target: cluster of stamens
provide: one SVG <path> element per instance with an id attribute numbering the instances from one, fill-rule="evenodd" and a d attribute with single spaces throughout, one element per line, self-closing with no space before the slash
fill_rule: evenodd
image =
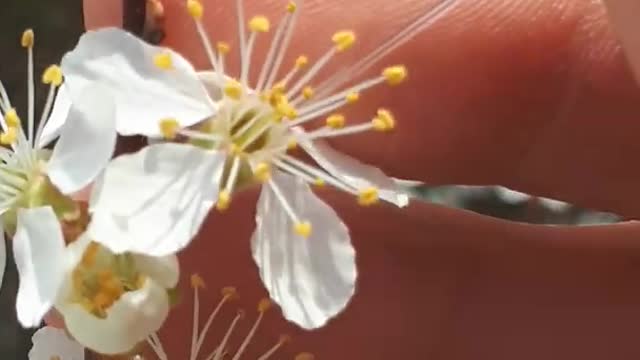
<path id="1" fill-rule="evenodd" d="M 311 223 L 298 218 L 278 187 L 271 179 L 272 168 L 291 174 L 314 186 L 331 185 L 356 196 L 360 205 L 366 206 L 378 203 L 378 189 L 373 186 L 358 188 L 316 167 L 298 160 L 286 153 L 302 142 L 355 134 L 367 131 L 389 132 L 395 128 L 395 118 L 388 109 L 379 109 L 371 121 L 348 126 L 346 116 L 336 110 L 358 101 L 363 92 L 379 84 L 398 85 L 407 78 L 407 69 L 401 65 L 387 67 L 377 76 L 340 91 L 334 91 L 339 81 L 333 76 L 316 87 L 310 85 L 316 76 L 335 56 L 352 48 L 356 40 L 356 34 L 349 30 L 338 31 L 331 38 L 333 46 L 312 65 L 306 55 L 300 55 L 295 60 L 292 68 L 281 80 L 276 81 L 298 17 L 298 3 L 290 2 L 286 8 L 286 15 L 277 28 L 255 87 L 249 86 L 249 72 L 254 45 L 259 35 L 271 31 L 270 21 L 263 15 L 254 16 L 245 24 L 242 0 L 236 0 L 239 23 L 239 35 L 241 66 L 239 78 L 229 78 L 224 73 L 225 57 L 231 48 L 224 42 L 218 43 L 215 51 L 202 23 L 204 9 L 200 0 L 186 0 L 187 10 L 194 20 L 205 50 L 222 91 L 222 99 L 217 99 L 219 112 L 195 129 L 181 129 L 176 119 L 162 119 L 159 125 L 164 137 L 174 139 L 179 135 L 196 144 L 206 144 L 207 148 L 227 152 L 229 157 L 216 207 L 222 211 L 229 207 L 234 189 L 246 182 L 246 170 L 253 174 L 253 179 L 270 187 L 293 221 L 295 232 L 304 237 L 311 235 Z M 170 56 L 164 52 L 157 55 L 154 61 L 159 68 L 169 71 L 173 68 Z M 326 115 L 325 126 L 303 132 L 301 127 Z M 247 38 L 245 26 L 250 32 Z"/>
<path id="2" fill-rule="evenodd" d="M 222 338 L 213 351 L 205 356 L 201 356 L 203 346 L 215 319 L 219 317 L 224 307 L 238 299 L 238 293 L 234 287 L 224 287 L 221 291 L 221 299 L 208 316 L 204 325 L 200 328 L 200 292 L 206 289 L 204 280 L 198 275 L 191 275 L 191 286 L 193 290 L 193 326 L 189 360 L 220 360 L 225 359 L 240 360 L 242 356 L 254 338 L 266 313 L 272 306 L 271 300 L 267 299 L 260 300 L 257 306 L 257 316 L 245 337 L 234 353 L 229 347 L 230 341 L 239 324 L 246 316 L 245 310 L 238 310 L 228 326 Z M 269 360 L 281 348 L 292 340 L 288 335 L 281 335 L 276 343 L 261 355 L 257 360 Z M 169 360 L 157 334 L 152 334 L 147 341 L 160 360 Z M 314 360 L 314 355 L 305 352 L 297 355 L 294 360 Z"/>
<path id="3" fill-rule="evenodd" d="M 146 278 L 136 271 L 133 261 L 128 254 L 115 255 L 99 244 L 92 242 L 87 247 L 79 263 L 72 273 L 73 289 L 70 301 L 80 304 L 88 311 L 98 317 L 103 318 L 107 317 L 107 310 L 127 292 L 141 289 Z"/>

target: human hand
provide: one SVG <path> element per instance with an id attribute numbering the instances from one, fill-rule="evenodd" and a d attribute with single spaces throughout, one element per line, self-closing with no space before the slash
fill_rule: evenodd
<path id="1" fill-rule="evenodd" d="M 367 117 L 379 104 L 393 109 L 401 121 L 395 134 L 383 139 L 374 134 L 334 142 L 335 146 L 396 176 L 438 183 L 499 184 L 534 194 L 557 198 L 587 207 L 613 211 L 632 219 L 640 214 L 633 197 L 640 173 L 631 165 L 640 147 L 633 136 L 640 128 L 640 94 L 606 16 L 604 5 L 573 0 L 528 2 L 510 1 L 461 2 L 446 16 L 386 59 L 383 64 L 405 63 L 409 67 L 411 80 L 393 93 L 381 88 L 365 97 L 353 114 Z M 327 199 L 350 227 L 357 251 L 360 273 L 358 292 L 346 312 L 322 330 L 309 333 L 294 331 L 296 340 L 290 351 L 310 350 L 321 358 L 521 358 L 629 358 L 640 353 L 635 347 L 640 293 L 634 284 L 640 270 L 635 264 L 639 226 L 634 223 L 588 228 L 548 227 L 515 224 L 421 203 L 404 210 L 381 207 L 369 209 L 358 208 L 350 197 L 325 191 Z M 264 294 L 248 249 L 255 193 L 244 193 L 225 214 L 215 214 L 183 257 L 183 273 L 200 272 L 211 287 L 233 285 L 239 288 L 248 310 Z M 354 28 L 360 36 L 362 47 L 345 56 L 346 63 L 360 57 L 434 2 L 405 0 L 391 5 L 381 0 L 344 2 L 309 0 L 303 15 L 293 49 L 313 56 L 324 49 L 325 40 L 335 28 Z M 164 0 L 168 44 L 204 67 L 204 55 L 181 0 Z M 232 40 L 236 28 L 232 2 L 204 1 L 214 40 Z M 164 332 L 176 354 L 187 349 L 190 309 L 182 306 Z M 116 23 L 121 19 L 119 4 L 85 0 L 88 27 Z M 293 331 L 283 322 L 268 323 L 269 336 L 251 348 L 255 355 L 275 341 L 280 331 Z M 278 2 L 247 1 L 247 13 L 274 13 L 282 5 Z M 211 303 L 219 294 L 209 291 Z M 385 147 L 373 145 L 385 140 Z"/>

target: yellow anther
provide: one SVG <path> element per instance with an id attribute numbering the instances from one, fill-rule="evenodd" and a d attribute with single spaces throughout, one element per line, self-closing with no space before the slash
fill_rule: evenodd
<path id="1" fill-rule="evenodd" d="M 302 352 L 304 353 L 300 353 L 295 356 L 294 360 L 315 360 L 315 356 L 312 354 L 308 352 Z"/>
<path id="2" fill-rule="evenodd" d="M 234 143 L 232 143 L 231 145 L 230 143 L 228 150 L 229 154 L 234 156 L 238 156 L 242 154 L 242 150 L 240 146 Z"/>
<path id="3" fill-rule="evenodd" d="M 290 1 L 287 5 L 286 10 L 290 13 L 295 13 L 297 9 L 297 5 L 294 1 Z"/>
<path id="4" fill-rule="evenodd" d="M 369 206 L 375 204 L 379 201 L 379 192 L 377 188 L 375 187 L 368 187 L 361 190 L 360 190 L 358 198 L 358 204 L 362 206 Z"/>
<path id="5" fill-rule="evenodd" d="M 63 76 L 61 68 L 57 65 L 50 65 L 44 72 L 42 76 L 42 83 L 49 85 L 60 86 L 63 81 Z"/>
<path id="6" fill-rule="evenodd" d="M 221 289 L 221 293 L 223 297 L 226 297 L 230 299 L 234 299 L 238 298 L 238 293 L 236 288 L 228 286 Z"/>
<path id="7" fill-rule="evenodd" d="M 156 55 L 155 55 L 153 60 L 156 67 L 163 70 L 169 70 L 173 68 L 173 63 L 171 55 L 169 52 L 163 52 Z"/>
<path id="8" fill-rule="evenodd" d="M 204 11 L 202 3 L 198 0 L 187 0 L 187 9 L 190 16 L 197 20 L 201 19 L 203 15 L 203 11 Z"/>
<path id="9" fill-rule="evenodd" d="M 287 102 L 281 102 L 277 104 L 276 108 L 276 112 L 284 117 L 285 117 L 291 120 L 297 118 L 298 114 L 296 109 Z"/>
<path id="10" fill-rule="evenodd" d="M 270 27 L 270 22 L 267 17 L 260 15 L 256 16 L 255 16 L 249 20 L 249 29 L 254 32 L 258 32 L 265 33 L 269 31 Z"/>
<path id="11" fill-rule="evenodd" d="M 227 190 L 223 190 L 221 191 L 220 191 L 218 196 L 218 200 L 216 204 L 216 208 L 220 211 L 224 211 L 228 209 L 230 205 L 231 199 L 231 195 Z"/>
<path id="12" fill-rule="evenodd" d="M 345 123 L 345 116 L 341 114 L 334 114 L 327 117 L 326 122 L 326 126 L 335 129 L 339 129 L 344 127 Z"/>
<path id="13" fill-rule="evenodd" d="M 295 138 L 291 138 L 287 143 L 287 150 L 293 150 L 297 148 L 298 144 Z"/>
<path id="14" fill-rule="evenodd" d="M 20 126 L 20 119 L 15 109 L 12 108 L 7 111 L 4 118 L 7 125 L 7 126 L 12 127 L 16 127 Z"/>
<path id="15" fill-rule="evenodd" d="M 17 131 L 16 127 L 8 127 L 6 131 L 0 135 L 0 144 L 5 145 L 9 145 L 13 144 L 16 140 L 17 136 Z"/>
<path id="16" fill-rule="evenodd" d="M 271 169 L 270 165 L 264 162 L 257 164 L 253 170 L 255 178 L 260 182 L 264 182 L 268 181 L 271 177 Z"/>
<path id="17" fill-rule="evenodd" d="M 307 238 L 311 235 L 312 231 L 312 227 L 311 223 L 307 221 L 302 221 L 304 222 L 299 222 L 294 225 L 294 229 L 295 233 L 305 238 Z"/>
<path id="18" fill-rule="evenodd" d="M 305 100 L 309 100 L 312 99 L 315 93 L 314 89 L 310 86 L 307 86 L 303 89 L 302 93 L 303 97 Z"/>
<path id="19" fill-rule="evenodd" d="M 320 188 L 325 186 L 326 184 L 325 180 L 319 177 L 315 179 L 313 183 L 316 187 L 320 187 Z"/>
<path id="20" fill-rule="evenodd" d="M 28 29 L 23 32 L 21 39 L 21 46 L 25 48 L 32 48 L 34 45 L 34 33 L 32 29 Z"/>
<path id="21" fill-rule="evenodd" d="M 228 54 L 230 51 L 230 46 L 228 43 L 220 41 L 221 42 L 217 42 L 216 46 L 219 54 L 224 55 Z"/>
<path id="22" fill-rule="evenodd" d="M 348 104 L 352 104 L 358 101 L 360 97 L 359 93 L 357 92 L 351 92 L 346 95 L 345 99 Z"/>
<path id="23" fill-rule="evenodd" d="M 392 86 L 397 85 L 403 82 L 406 78 L 408 74 L 407 69 L 404 65 L 400 65 L 396 66 L 389 67 L 384 69 L 382 75 L 385 79 L 388 84 Z"/>
<path id="24" fill-rule="evenodd" d="M 281 334 L 279 338 L 279 343 L 281 344 L 285 344 L 291 342 L 291 336 L 290 336 L 286 334 Z"/>
<path id="25" fill-rule="evenodd" d="M 335 33 L 332 37 L 332 41 L 335 46 L 337 51 L 341 52 L 347 50 L 352 47 L 356 39 L 356 34 L 352 31 L 340 31 Z"/>
<path id="26" fill-rule="evenodd" d="M 240 99 L 243 93 L 243 88 L 242 86 L 238 81 L 234 80 L 228 80 L 224 88 L 224 91 L 225 95 L 232 99 L 236 100 Z"/>
<path id="27" fill-rule="evenodd" d="M 179 122 L 173 118 L 168 118 L 160 121 L 159 125 L 160 131 L 164 138 L 170 140 L 175 139 L 180 128 Z"/>
<path id="28" fill-rule="evenodd" d="M 283 100 L 284 95 L 286 88 L 286 84 L 282 81 L 278 81 L 272 88 L 272 97 L 273 99 L 278 101 Z"/>
<path id="29" fill-rule="evenodd" d="M 376 117 L 372 121 L 373 128 L 378 131 L 384 132 L 393 130 L 395 127 L 395 119 L 391 112 L 387 110 L 383 109 L 379 109 Z"/>
<path id="30" fill-rule="evenodd" d="M 300 55 L 295 61 L 295 67 L 299 69 L 306 67 L 308 65 L 309 61 L 308 57 L 304 55 Z"/>
<path id="31" fill-rule="evenodd" d="M 206 288 L 206 285 L 203 279 L 199 274 L 195 273 L 191 275 L 190 279 L 191 287 L 195 289 L 202 289 Z"/>
<path id="32" fill-rule="evenodd" d="M 114 300 L 112 296 L 103 292 L 99 292 L 93 297 L 92 302 L 92 304 L 96 310 L 104 310 L 113 304 Z"/>
<path id="33" fill-rule="evenodd" d="M 93 242 L 91 242 L 87 247 L 81 259 L 81 262 L 82 266 L 87 267 L 92 267 L 95 263 L 97 255 L 100 249 L 100 247 L 97 243 Z"/>
<path id="34" fill-rule="evenodd" d="M 272 304 L 271 300 L 267 298 L 262 298 L 258 304 L 258 311 L 263 313 L 270 309 L 272 305 Z"/>

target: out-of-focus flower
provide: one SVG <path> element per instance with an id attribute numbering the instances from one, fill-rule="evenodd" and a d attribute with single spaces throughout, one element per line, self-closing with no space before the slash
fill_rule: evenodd
<path id="1" fill-rule="evenodd" d="M 400 206 L 408 205 L 408 195 L 394 180 L 375 168 L 335 151 L 325 143 L 324 139 L 372 131 L 387 132 L 394 129 L 396 122 L 391 112 L 382 108 L 377 110 L 370 121 L 349 125 L 340 109 L 358 101 L 361 94 L 381 84 L 397 86 L 407 78 L 407 69 L 401 65 L 385 67 L 378 75 L 355 85 L 344 86 L 418 32 L 454 1 L 442 1 L 438 8 L 423 16 L 355 65 L 320 81 L 317 76 L 329 62 L 355 45 L 356 35 L 348 29 L 336 32 L 326 53 L 313 64 L 302 54 L 283 78 L 278 78 L 299 14 L 299 4 L 293 0 L 286 7 L 285 16 L 278 26 L 257 80 L 252 83 L 250 76 L 254 46 L 260 36 L 270 30 L 271 24 L 265 16 L 257 15 L 245 22 L 243 2 L 237 1 L 240 47 L 240 74 L 235 78 L 225 72 L 225 61 L 230 45 L 223 43 L 211 44 L 202 22 L 203 6 L 198 0 L 187 0 L 186 7 L 193 19 L 211 63 L 210 71 L 196 72 L 186 59 L 168 49 L 151 46 L 118 29 L 103 29 L 85 34 L 74 51 L 66 55 L 62 62 L 74 100 L 79 98 L 78 90 L 96 81 L 107 84 L 118 104 L 117 123 L 120 134 L 139 134 L 183 142 L 154 144 L 133 155 L 122 156 L 111 163 L 97 189 L 99 195 L 92 207 L 94 220 L 89 232 L 115 252 L 129 251 L 158 255 L 175 252 L 189 243 L 214 203 L 220 211 L 229 206 L 234 193 L 249 185 L 262 183 L 262 192 L 257 209 L 257 227 L 252 239 L 253 256 L 272 299 L 280 305 L 286 318 L 305 328 L 317 328 L 343 310 L 353 294 L 357 275 L 354 251 L 347 228 L 333 210 L 313 194 L 311 186 L 330 185 L 355 196 L 363 207 L 375 204 L 381 199 Z M 287 153 L 298 146 L 321 167 L 311 166 Z M 308 131 L 301 127 L 325 116 L 325 126 Z"/>
<path id="2" fill-rule="evenodd" d="M 63 254 L 65 243 L 61 223 L 77 221 L 82 215 L 79 207 L 69 195 L 84 187 L 97 177 L 111 157 L 115 146 L 116 134 L 113 119 L 114 105 L 98 84 L 85 88 L 80 102 L 72 106 L 63 89 L 57 90 L 62 85 L 63 77 L 60 67 L 53 65 L 46 69 L 42 76 L 42 82 L 50 87 L 47 100 L 36 130 L 34 102 L 35 85 L 33 63 L 34 32 L 28 29 L 23 34 L 21 41 L 23 47 L 27 50 L 28 66 L 28 117 L 25 127 L 10 101 L 8 94 L 0 82 L 1 143 L 0 154 L 0 230 L 2 247 L 0 255 L 3 264 L 5 259 L 4 232 L 12 236 L 12 244 L 20 282 L 16 305 L 18 320 L 23 326 L 30 327 L 37 326 L 50 306 L 63 275 Z M 53 152 L 43 148 L 58 137 Z"/>
<path id="3" fill-rule="evenodd" d="M 62 329 L 47 326 L 40 329 L 32 336 L 32 347 L 28 355 L 30 360 L 85 360 L 84 347 L 67 336 L 66 332 Z"/>

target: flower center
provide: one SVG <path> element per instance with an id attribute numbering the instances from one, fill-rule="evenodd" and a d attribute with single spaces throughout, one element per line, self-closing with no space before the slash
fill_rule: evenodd
<path id="1" fill-rule="evenodd" d="M 86 249 L 80 262 L 72 272 L 73 288 L 71 302 L 78 303 L 95 316 L 101 318 L 106 318 L 108 309 L 127 292 L 138 290 L 144 285 L 145 277 L 137 271 L 134 259 L 130 254 L 124 254 L 116 255 L 97 243 L 92 242 Z"/>

